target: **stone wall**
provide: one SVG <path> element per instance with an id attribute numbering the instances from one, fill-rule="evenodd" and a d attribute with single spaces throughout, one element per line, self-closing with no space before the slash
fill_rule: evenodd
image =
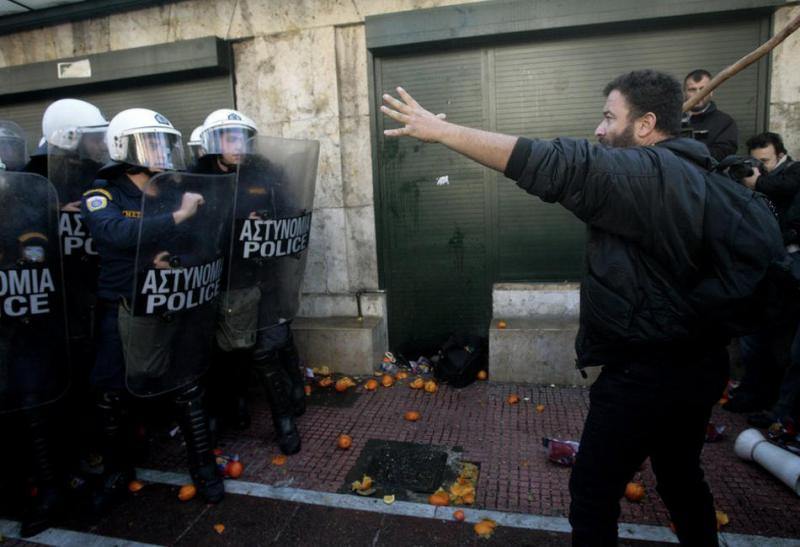
<path id="1" fill-rule="evenodd" d="M 800 31 L 796 31 L 774 50 L 772 56 L 772 74 L 769 119 L 770 130 L 782 135 L 788 152 L 796 159 L 800 159 L 800 72 L 798 62 L 800 58 Z M 800 6 L 778 8 L 774 16 L 774 33 L 778 32 L 783 28 L 794 18 L 800 15 Z"/>

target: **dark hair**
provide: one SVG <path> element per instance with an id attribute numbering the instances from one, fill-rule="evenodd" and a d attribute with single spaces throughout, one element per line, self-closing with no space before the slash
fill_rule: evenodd
<path id="1" fill-rule="evenodd" d="M 695 69 L 688 73 L 685 77 L 683 81 L 684 85 L 690 79 L 694 82 L 699 82 L 705 77 L 711 79 L 712 77 L 711 73 L 704 69 Z"/>
<path id="2" fill-rule="evenodd" d="M 749 138 L 746 143 L 749 152 L 750 150 L 764 148 L 771 144 L 774 147 L 776 154 L 786 154 L 787 152 L 783 142 L 782 138 L 779 134 L 772 132 L 765 132 Z"/>
<path id="3" fill-rule="evenodd" d="M 653 113 L 656 117 L 656 129 L 670 136 L 676 136 L 680 135 L 681 125 L 683 96 L 680 83 L 672 76 L 655 70 L 647 69 L 634 71 L 619 76 L 606 85 L 603 95 L 608 96 L 612 91 L 617 90 L 624 96 L 630 108 L 629 119 L 633 120 L 649 112 Z"/>

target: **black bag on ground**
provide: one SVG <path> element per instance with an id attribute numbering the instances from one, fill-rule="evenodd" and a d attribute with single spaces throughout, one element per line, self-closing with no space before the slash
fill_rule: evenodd
<path id="1" fill-rule="evenodd" d="M 457 388 L 465 387 L 475 381 L 480 370 L 487 369 L 487 346 L 485 338 L 478 336 L 466 334 L 452 334 L 439 351 L 438 360 L 434 366 L 434 372 L 437 379 Z"/>

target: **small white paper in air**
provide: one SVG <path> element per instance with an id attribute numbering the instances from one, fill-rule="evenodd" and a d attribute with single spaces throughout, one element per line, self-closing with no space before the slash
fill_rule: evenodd
<path id="1" fill-rule="evenodd" d="M 449 185 L 449 176 L 442 176 L 437 178 L 436 185 L 438 186 Z"/>

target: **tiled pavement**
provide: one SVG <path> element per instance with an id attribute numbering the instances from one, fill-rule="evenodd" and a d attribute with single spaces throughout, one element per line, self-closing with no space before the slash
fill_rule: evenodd
<path id="1" fill-rule="evenodd" d="M 311 405 L 297 423 L 303 439 L 303 450 L 282 466 L 271 465 L 271 456 L 279 453 L 271 439 L 271 421 L 263 405 L 254 407 L 254 423 L 248 431 L 225 436 L 220 446 L 228 453 L 238 453 L 246 466 L 242 480 L 330 492 L 339 490 L 368 439 L 382 439 L 463 448 L 463 460 L 479 464 L 480 470 L 475 506 L 487 509 L 552 516 L 567 516 L 569 501 L 567 486 L 570 470 L 548 462 L 540 442 L 542 437 L 578 440 L 588 407 L 588 389 L 477 382 L 461 390 L 442 385 L 435 395 L 409 388 L 407 379 L 370 393 L 360 385 L 346 394 L 331 393 L 330 397 L 352 397 L 352 406 L 342 407 Z M 729 532 L 800 539 L 800 500 L 786 486 L 754 464 L 741 461 L 732 451 L 736 435 L 748 426 L 744 417 L 715 409 L 712 421 L 727 428 L 723 439 L 705 446 L 703 462 L 718 508 L 730 516 Z M 668 515 L 655 490 L 655 479 L 647 463 L 639 477 L 649 492 L 643 503 L 622 502 L 621 522 L 668 526 Z M 174 441 L 147 464 L 154 469 L 182 470 L 183 449 Z M 336 439 L 341 432 L 353 436 L 353 447 L 346 451 L 336 448 Z M 418 422 L 407 422 L 402 418 L 406 410 L 418 410 L 422 416 Z M 505 398 L 514 392 L 523 398 L 518 405 L 508 405 Z M 545 404 L 544 412 L 536 413 L 535 406 Z"/>
<path id="2" fill-rule="evenodd" d="M 401 441 L 462 450 L 461 459 L 480 465 L 475 508 L 564 518 L 567 514 L 569 469 L 547 462 L 540 440 L 543 436 L 578 440 L 588 405 L 588 390 L 580 388 L 564 388 L 479 382 L 460 390 L 443 386 L 434 394 L 409 389 L 406 379 L 390 387 L 368 392 L 360 385 L 344 394 L 334 392 L 312 396 L 312 403 L 298 423 L 303 439 L 303 450 L 280 467 L 270 461 L 277 452 L 267 409 L 254 402 L 252 427 L 243 432 L 225 435 L 219 444 L 226 453 L 238 453 L 246 468 L 241 481 L 323 492 L 338 492 L 345 484 L 345 479 L 369 439 Z M 230 495 L 221 506 L 209 508 L 197 502 L 181 503 L 174 498 L 174 487 L 153 484 L 129 501 L 132 507 L 90 529 L 95 533 L 151 543 L 212 543 L 208 532 L 216 514 L 223 511 L 227 529 L 213 544 L 268 544 L 269 538 L 258 541 L 254 518 L 263 529 L 270 519 L 281 519 L 285 534 L 279 542 L 285 545 L 316 544 L 371 544 L 394 545 L 429 544 L 469 544 L 474 538 L 470 525 L 432 520 L 417 523 L 414 518 L 346 510 Z M 726 532 L 782 538 L 800 538 L 800 500 L 785 486 L 756 465 L 739 460 L 733 453 L 733 443 L 739 432 L 748 427 L 744 418 L 715 408 L 713 421 L 728 428 L 722 441 L 706 445 L 703 457 L 706 473 L 718 507 L 731 517 Z M 622 502 L 621 522 L 667 527 L 667 514 L 655 491 L 655 480 L 647 463 L 639 475 L 649 494 L 641 503 Z M 142 467 L 159 470 L 185 472 L 180 436 L 159 441 Z M 567 535 L 500 528 L 492 544 L 567 545 Z M 336 448 L 336 439 L 341 432 L 353 436 L 353 445 L 348 451 Z M 417 409 L 423 417 L 414 423 L 403 420 L 403 412 Z M 311 542 L 314 533 L 331 534 L 331 541 Z M 505 399 L 514 392 L 523 400 L 512 407 Z M 149 508 L 154 514 L 136 519 L 131 516 Z M 345 543 L 333 542 L 333 537 L 349 538 Z M 536 404 L 544 404 L 544 412 L 536 413 Z M 88 529 L 82 524 L 72 524 L 74 529 Z M 256 506 L 270 509 L 266 512 L 254 510 Z"/>

